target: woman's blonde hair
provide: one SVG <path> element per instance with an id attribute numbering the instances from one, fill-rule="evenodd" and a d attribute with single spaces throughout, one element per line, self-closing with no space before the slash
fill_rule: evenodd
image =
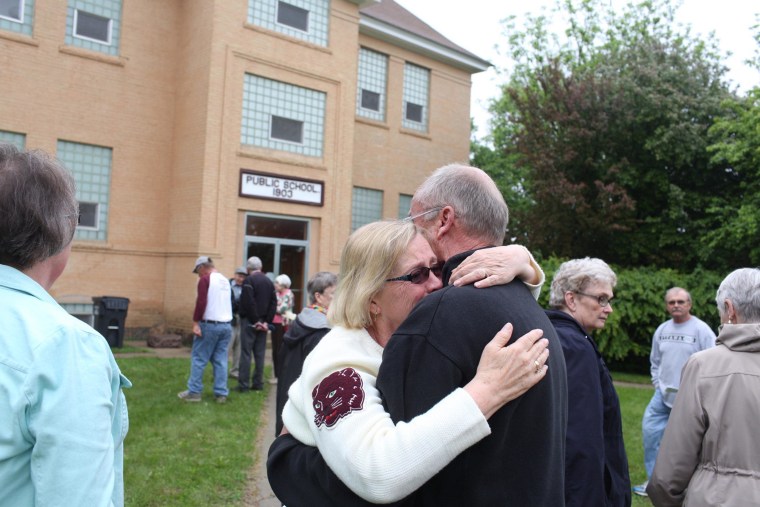
<path id="1" fill-rule="evenodd" d="M 343 249 L 341 257 L 339 279 L 334 299 L 328 310 L 328 318 L 333 325 L 338 325 L 351 329 L 367 328 L 371 323 L 370 301 L 383 287 L 387 278 L 389 278 L 398 260 L 408 249 L 410 243 L 417 233 L 414 224 L 408 221 L 373 221 L 352 233 Z"/>

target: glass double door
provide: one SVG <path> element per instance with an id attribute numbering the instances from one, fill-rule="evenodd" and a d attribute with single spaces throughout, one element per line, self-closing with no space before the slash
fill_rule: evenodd
<path id="1" fill-rule="evenodd" d="M 291 280 L 291 289 L 294 294 L 294 313 L 298 313 L 306 303 L 304 291 L 308 275 L 307 266 L 309 256 L 308 229 L 309 224 L 308 220 L 287 219 L 273 216 L 250 215 L 246 216 L 246 230 L 245 245 L 246 259 L 252 256 L 258 256 L 262 262 L 262 271 L 273 280 L 277 275 L 286 274 Z"/>

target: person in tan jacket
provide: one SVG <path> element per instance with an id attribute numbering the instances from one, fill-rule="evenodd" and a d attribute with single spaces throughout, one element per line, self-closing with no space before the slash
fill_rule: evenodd
<path id="1" fill-rule="evenodd" d="M 760 268 L 742 268 L 734 271 L 725 278 L 718 289 L 716 299 L 722 325 L 715 347 L 692 355 L 684 368 L 679 391 L 660 447 L 652 477 L 646 490 L 655 507 L 676 506 L 760 506 L 760 441 L 757 437 L 757 425 L 760 420 Z"/>

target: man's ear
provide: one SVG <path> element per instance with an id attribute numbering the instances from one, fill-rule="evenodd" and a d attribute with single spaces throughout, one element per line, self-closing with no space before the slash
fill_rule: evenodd
<path id="1" fill-rule="evenodd" d="M 438 220 L 438 228 L 436 232 L 437 239 L 439 239 L 445 235 L 450 231 L 454 224 L 456 217 L 455 210 L 450 206 L 445 206 L 439 213 L 437 220 Z"/>

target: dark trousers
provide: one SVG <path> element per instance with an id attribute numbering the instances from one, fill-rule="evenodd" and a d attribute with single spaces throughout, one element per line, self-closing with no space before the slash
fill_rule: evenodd
<path id="1" fill-rule="evenodd" d="M 267 331 L 259 331 L 254 328 L 247 319 L 242 319 L 241 326 L 241 351 L 238 378 L 239 390 L 246 390 L 251 389 L 258 390 L 263 389 L 263 374 L 265 358 Z M 253 355 L 254 365 L 253 378 L 249 385 L 251 361 Z"/>
<path id="2" fill-rule="evenodd" d="M 272 354 L 274 373 L 274 377 L 279 378 L 281 365 L 279 363 L 279 353 L 284 335 L 286 330 L 284 326 L 280 323 L 273 324 L 274 328 L 271 335 L 272 345 Z"/>

